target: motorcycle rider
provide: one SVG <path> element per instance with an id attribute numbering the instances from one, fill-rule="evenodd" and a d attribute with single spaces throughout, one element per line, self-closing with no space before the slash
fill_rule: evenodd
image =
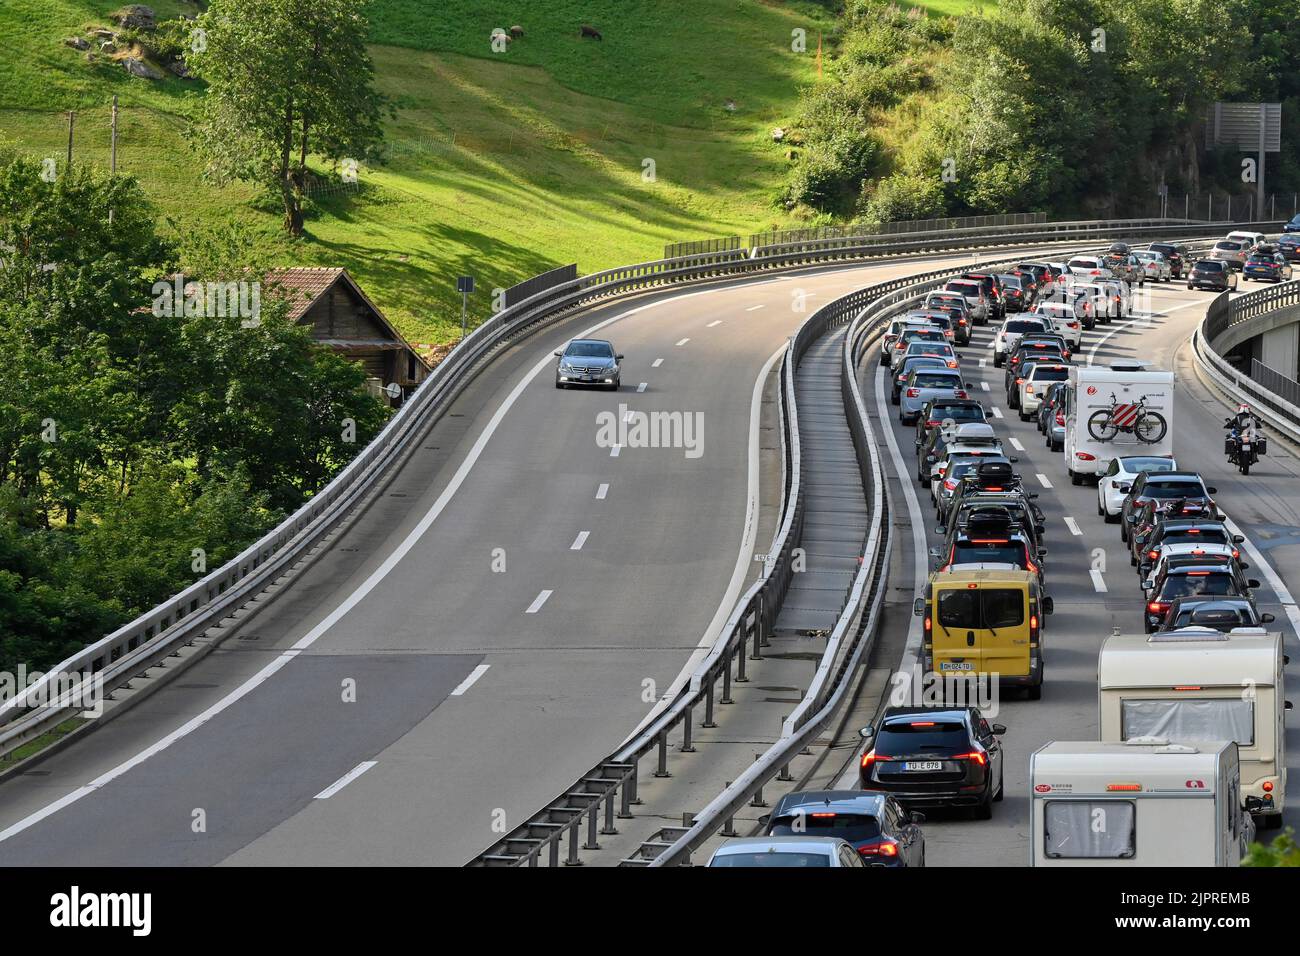
<path id="1" fill-rule="evenodd" d="M 1235 463 L 1237 459 L 1237 453 L 1242 443 L 1247 442 L 1254 444 L 1257 440 L 1261 423 L 1248 404 L 1242 403 L 1233 417 L 1226 420 L 1224 427 L 1231 429 L 1232 450 L 1228 460 Z"/>

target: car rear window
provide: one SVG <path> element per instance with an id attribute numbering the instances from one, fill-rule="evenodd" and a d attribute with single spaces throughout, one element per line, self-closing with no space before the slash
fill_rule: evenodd
<path id="1" fill-rule="evenodd" d="M 912 387 L 923 388 L 932 388 L 955 389 L 961 386 L 960 379 L 955 376 L 933 373 L 918 373 L 913 380 Z"/>
<path id="2" fill-rule="evenodd" d="M 855 843 L 877 838 L 881 835 L 880 824 L 875 816 L 867 814 L 850 814 L 829 812 L 812 807 L 801 813 L 793 813 L 779 817 L 773 821 L 768 832 L 768 836 L 798 836 L 837 837 Z"/>
<path id="3" fill-rule="evenodd" d="M 756 852 L 735 852 L 715 856 L 709 863 L 709 868 L 829 868 L 831 864 L 828 854 L 785 850 L 772 851 L 761 850 Z"/>
<path id="4" fill-rule="evenodd" d="M 1008 564 L 1023 568 L 1026 560 L 1024 544 L 1010 540 L 998 543 L 988 540 L 983 540 L 976 542 L 958 542 L 954 547 L 951 560 L 951 564 L 991 563 Z"/>
<path id="5" fill-rule="evenodd" d="M 977 283 L 966 281 L 962 282 L 956 281 L 951 281 L 945 286 L 945 290 L 949 291 L 958 292 L 964 295 L 978 295 L 981 290 Z"/>
<path id="6" fill-rule="evenodd" d="M 1052 367 L 1045 367 L 1041 365 L 1036 365 L 1031 372 L 1031 377 L 1035 382 L 1050 381 L 1063 381 L 1068 379 L 1068 369 Z"/>
<path id="7" fill-rule="evenodd" d="M 1042 331 L 1043 327 L 1042 323 L 1036 321 L 1026 320 L 1011 320 L 1006 325 L 1006 331 L 1012 333 L 1027 333 L 1037 331 Z"/>
<path id="8" fill-rule="evenodd" d="M 1205 529 L 1177 529 L 1167 530 L 1160 543 L 1189 543 L 1230 544 L 1226 530 L 1217 528 L 1209 528 Z"/>
<path id="9" fill-rule="evenodd" d="M 1217 628 L 1224 627 L 1230 628 L 1236 626 L 1249 623 L 1244 612 L 1240 609 L 1199 609 L 1194 607 L 1180 611 L 1175 622 L 1176 626 L 1184 626 L 1193 624 Z"/>
<path id="10" fill-rule="evenodd" d="M 889 755 L 908 755 L 926 752 L 942 755 L 967 752 L 970 746 L 969 736 L 964 723 L 953 721 L 938 721 L 920 716 L 906 720 L 889 721 L 885 723 L 875 741 L 875 749 L 878 754 Z"/>
<path id="11" fill-rule="evenodd" d="M 1159 600 L 1170 601 L 1177 598 L 1198 595 L 1238 595 L 1234 578 L 1230 573 L 1209 571 L 1169 575 L 1162 586 Z"/>
<path id="12" fill-rule="evenodd" d="M 1231 241 L 1222 241 L 1216 244 L 1215 248 L 1218 249 L 1230 251 L 1240 250 L 1242 247 L 1242 243 Z"/>
<path id="13" fill-rule="evenodd" d="M 1148 481 L 1143 491 L 1144 495 L 1151 498 L 1168 499 L 1188 496 L 1201 498 L 1204 494 L 1203 486 L 1199 480 L 1188 480 L 1161 479 Z"/>
<path id="14" fill-rule="evenodd" d="M 959 406 L 937 405 L 931 409 L 930 418 L 941 422 L 949 418 L 955 421 L 972 421 L 981 422 L 985 420 L 985 416 L 982 407 L 966 405 Z"/>
<path id="15" fill-rule="evenodd" d="M 1223 271 L 1226 267 L 1225 263 L 1215 260 L 1203 260 L 1196 263 L 1194 268 L 1198 271 Z"/>

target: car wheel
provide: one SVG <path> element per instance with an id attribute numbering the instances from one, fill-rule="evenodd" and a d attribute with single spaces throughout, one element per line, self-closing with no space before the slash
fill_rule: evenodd
<path id="1" fill-rule="evenodd" d="M 998 790 L 994 798 L 994 802 L 1002 802 L 1005 794 L 1004 777 L 1004 768 L 1000 772 Z"/>
<path id="2" fill-rule="evenodd" d="M 1071 470 L 1070 473 L 1071 484 L 1078 486 L 1083 484 L 1083 478 L 1082 474 Z"/>
<path id="3" fill-rule="evenodd" d="M 1106 512 L 1104 507 L 1099 496 L 1097 507 L 1097 511 L 1098 515 L 1104 517 L 1106 516 Z"/>
<path id="4" fill-rule="evenodd" d="M 1042 684 L 1040 679 L 1040 683 L 1036 685 L 1032 685 L 1028 687 L 1026 696 L 1028 700 L 1033 701 L 1041 700 L 1042 694 Z"/>
<path id="5" fill-rule="evenodd" d="M 900 403 L 900 395 L 897 393 L 893 393 L 891 396 L 891 404 L 898 406 Z"/>
<path id="6" fill-rule="evenodd" d="M 1119 518 L 1121 522 L 1120 536 L 1122 542 L 1127 544 L 1129 540 L 1127 525 L 1127 523 L 1123 521 L 1123 512 L 1121 511 Z"/>
<path id="7" fill-rule="evenodd" d="M 563 389 L 565 386 L 557 380 L 555 383 L 555 388 L 558 389 Z"/>
<path id="8" fill-rule="evenodd" d="M 988 820 L 992 818 L 993 814 L 992 801 L 993 803 L 993 796 L 991 792 L 982 802 L 975 807 L 973 817 L 978 820 Z"/>

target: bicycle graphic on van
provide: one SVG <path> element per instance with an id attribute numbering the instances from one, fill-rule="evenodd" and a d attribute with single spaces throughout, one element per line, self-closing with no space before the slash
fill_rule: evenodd
<path id="1" fill-rule="evenodd" d="M 1136 403 L 1119 403 L 1115 394 L 1111 393 L 1111 408 L 1095 411 L 1087 420 L 1088 433 L 1098 442 L 1110 442 L 1121 434 L 1131 434 L 1139 441 L 1150 444 L 1159 443 L 1167 433 L 1168 425 L 1166 419 L 1158 413 L 1146 408 L 1146 395 L 1141 396 Z"/>

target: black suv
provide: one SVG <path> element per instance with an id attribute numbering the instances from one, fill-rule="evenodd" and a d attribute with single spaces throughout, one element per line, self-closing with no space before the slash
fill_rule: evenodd
<path id="1" fill-rule="evenodd" d="M 945 570 L 957 565 L 982 564 L 1004 564 L 1035 573 L 1041 587 L 1044 583 L 1044 570 L 1042 562 L 1048 551 L 1037 545 L 1036 537 L 1022 528 L 1019 521 L 1004 509 L 986 508 L 970 514 L 965 525 L 954 525 L 952 531 L 942 547 L 931 549 L 930 554 L 936 560 L 937 570 Z"/>
<path id="2" fill-rule="evenodd" d="M 1178 501 L 1186 503 L 1207 505 L 1213 511 L 1215 488 L 1206 486 L 1199 473 L 1192 471 L 1141 472 L 1126 490 L 1121 484 L 1119 490 L 1127 494 L 1122 503 L 1120 515 L 1122 540 L 1128 543 L 1135 513 L 1149 501 L 1157 501 L 1157 511 L 1163 511 Z"/>
<path id="3" fill-rule="evenodd" d="M 1202 288 L 1218 291 L 1235 291 L 1237 287 L 1237 276 L 1226 261 L 1204 259 L 1196 262 L 1188 273 L 1187 286 L 1189 290 Z"/>
<path id="4" fill-rule="evenodd" d="M 1152 583 L 1152 588 L 1147 592 L 1144 619 L 1145 632 L 1151 633 L 1159 628 L 1173 603 L 1176 599 L 1200 596 L 1253 599 L 1252 590 L 1260 585 L 1256 579 L 1244 579 L 1239 568 L 1223 564 L 1177 564 L 1163 569 Z"/>
<path id="5" fill-rule="evenodd" d="M 893 795 L 859 790 L 796 791 L 782 797 L 769 815 L 761 818 L 768 836 L 836 837 L 850 843 L 866 865 L 889 867 L 919 867 L 925 865 L 925 844 L 920 825 L 925 819 L 922 813 L 905 811 Z"/>
<path id="6" fill-rule="evenodd" d="M 1140 579 L 1144 579 L 1159 558 L 1164 545 L 1179 543 L 1197 543 L 1213 545 L 1232 545 L 1233 558 L 1239 558 L 1240 554 L 1236 546 L 1244 541 L 1244 536 L 1232 534 L 1221 521 L 1199 517 L 1183 518 L 1172 518 L 1162 515 L 1150 532 L 1144 536 L 1142 551 L 1136 555 Z"/>
<path id="7" fill-rule="evenodd" d="M 874 738 L 871 747 L 860 759 L 860 780 L 863 789 L 893 794 L 904 807 L 945 806 L 972 807 L 977 819 L 991 819 L 993 802 L 1003 799 L 1004 753 L 998 737 L 1006 732 L 1004 725 L 988 723 L 976 708 L 912 707 L 888 707 L 878 727 L 863 728 L 863 735 Z"/>

